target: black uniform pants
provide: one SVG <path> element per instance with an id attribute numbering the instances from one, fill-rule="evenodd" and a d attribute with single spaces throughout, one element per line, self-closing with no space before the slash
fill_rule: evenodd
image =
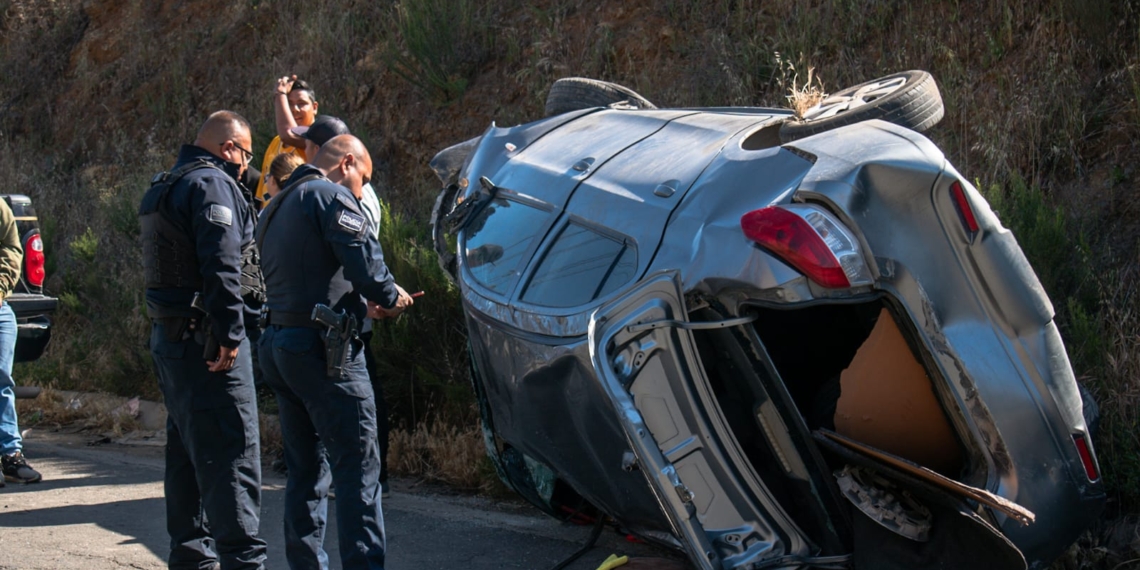
<path id="1" fill-rule="evenodd" d="M 170 543 L 169 567 L 173 570 L 207 568 L 215 560 L 224 569 L 263 569 L 267 545 L 259 536 L 260 496 L 260 448 L 257 409 L 248 340 L 241 343 L 234 367 L 226 373 L 210 373 L 202 356 L 204 347 L 187 334 L 167 336 L 173 321 L 156 320 L 152 326 L 151 349 L 168 413 L 165 482 L 166 517 Z"/>
<path id="2" fill-rule="evenodd" d="M 376 439 L 376 415 L 374 397 L 365 366 L 361 342 L 356 339 L 342 377 L 330 378 L 326 371 L 324 345 L 319 331 L 312 328 L 271 325 L 261 335 L 259 357 L 264 380 L 276 393 L 288 476 L 285 493 L 285 521 L 286 559 L 293 570 L 327 568 L 328 556 L 323 547 L 330 481 L 335 483 L 337 528 L 340 559 L 343 570 L 383 570 L 385 560 L 385 539 L 379 480 L 379 451 Z"/>

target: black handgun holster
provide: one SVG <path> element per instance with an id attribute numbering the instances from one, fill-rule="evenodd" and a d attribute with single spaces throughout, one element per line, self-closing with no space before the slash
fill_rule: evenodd
<path id="1" fill-rule="evenodd" d="M 220 350 L 220 346 L 212 331 L 212 319 L 207 315 L 189 319 L 191 322 L 190 328 L 193 332 L 195 342 L 204 346 L 203 355 L 204 359 L 212 362 L 218 358 Z"/>

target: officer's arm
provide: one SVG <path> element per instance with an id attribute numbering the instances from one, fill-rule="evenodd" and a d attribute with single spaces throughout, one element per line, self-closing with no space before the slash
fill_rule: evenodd
<path id="1" fill-rule="evenodd" d="M 203 300 L 207 311 L 213 319 L 213 332 L 220 345 L 231 348 L 238 346 L 245 335 L 243 320 L 243 302 L 240 289 L 241 255 L 245 204 L 235 201 L 236 193 L 230 182 L 219 175 L 208 174 L 193 182 L 198 187 L 192 188 L 191 201 L 192 227 L 200 271 L 203 279 Z"/>
<path id="2" fill-rule="evenodd" d="M 395 281 L 384 262 L 380 244 L 370 230 L 369 223 L 360 206 L 347 192 L 339 192 L 323 205 L 319 214 L 321 219 L 320 226 L 336 257 L 343 267 L 344 277 L 353 284 L 354 289 L 367 299 L 386 308 L 394 307 L 399 295 Z"/>

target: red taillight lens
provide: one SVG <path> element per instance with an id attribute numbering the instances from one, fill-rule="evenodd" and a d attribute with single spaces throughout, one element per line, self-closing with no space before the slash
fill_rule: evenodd
<path id="1" fill-rule="evenodd" d="M 976 233 L 979 228 L 974 214 L 968 200 L 964 189 L 960 182 L 956 181 L 951 185 L 951 192 L 964 227 L 969 233 Z"/>
<path id="2" fill-rule="evenodd" d="M 1091 447 L 1083 434 L 1073 434 L 1073 439 L 1084 467 L 1087 476 L 1090 481 L 1095 481 L 1099 480 L 1099 471 L 1097 463 L 1093 455 Z"/>
<path id="3" fill-rule="evenodd" d="M 741 217 L 741 226 L 746 236 L 774 254 L 818 284 L 830 288 L 846 288 L 871 282 L 870 276 L 855 239 L 837 220 L 821 209 L 810 205 L 796 204 L 781 207 L 773 206 L 750 212 Z"/>
<path id="4" fill-rule="evenodd" d="M 24 254 L 25 276 L 29 284 L 36 287 L 42 287 L 45 277 L 45 257 L 43 251 L 43 243 L 40 235 L 38 233 L 30 235 L 24 245 Z"/>

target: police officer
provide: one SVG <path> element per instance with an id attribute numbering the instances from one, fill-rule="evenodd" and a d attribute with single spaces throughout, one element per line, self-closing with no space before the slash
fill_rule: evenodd
<path id="1" fill-rule="evenodd" d="M 382 498 L 387 498 L 389 494 L 387 459 L 390 427 L 389 420 L 389 410 L 384 396 L 383 385 L 377 372 L 374 355 L 369 347 L 373 333 L 373 319 L 365 319 L 361 325 L 360 338 L 364 345 L 365 363 L 372 384 L 377 414 L 377 436 L 380 453 L 380 481 Z M 299 126 L 289 129 L 290 133 L 304 140 L 306 156 L 315 158 L 324 144 L 336 136 L 350 133 L 347 125 L 339 118 L 327 115 L 319 115 L 310 126 Z M 361 191 L 360 201 L 362 212 L 369 223 L 372 234 L 378 238 L 381 215 L 381 206 L 372 185 L 366 182 Z"/>
<path id="2" fill-rule="evenodd" d="M 361 209 L 360 195 L 372 172 L 372 159 L 361 142 L 352 135 L 339 135 L 324 143 L 312 164 L 301 165 L 291 174 L 289 186 L 276 195 L 261 215 L 257 231 L 267 291 L 266 329 L 260 340 L 260 361 L 265 381 L 277 394 L 288 476 L 285 497 L 286 554 L 291 568 L 325 568 L 328 560 L 322 546 L 330 476 L 336 487 L 338 540 L 343 569 L 383 569 L 385 557 L 385 539 L 380 497 L 377 422 L 374 397 L 364 361 L 363 344 L 351 334 L 348 351 L 337 356 L 341 369 L 329 371 L 324 335 L 328 328 L 313 320 L 314 306 L 321 304 L 354 319 L 394 317 L 412 304 L 412 299 L 394 280 L 383 261 L 382 252 Z M 322 462 L 322 453 L 327 451 L 328 463 Z"/>
<path id="3" fill-rule="evenodd" d="M 217 111 L 206 120 L 192 145 L 183 145 L 173 170 L 156 176 L 140 207 L 147 308 L 152 321 L 151 351 L 168 412 L 165 483 L 167 526 L 171 541 L 170 569 L 263 569 L 267 544 L 258 536 L 260 508 L 260 449 L 257 410 L 249 347 L 244 324 L 248 310 L 242 299 L 261 286 L 259 273 L 253 265 L 253 232 L 256 218 L 236 182 L 252 156 L 249 123 L 231 111 Z"/>

